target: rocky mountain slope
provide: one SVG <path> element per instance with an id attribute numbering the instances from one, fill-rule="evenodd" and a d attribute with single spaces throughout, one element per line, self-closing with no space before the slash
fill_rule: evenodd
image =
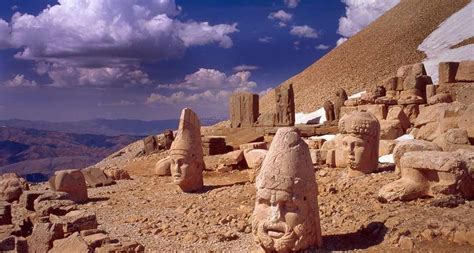
<path id="1" fill-rule="evenodd" d="M 23 175 L 35 173 L 47 176 L 56 170 L 70 168 L 82 168 L 88 166 L 97 162 L 130 143 L 142 138 L 139 136 L 119 136 L 113 137 L 100 135 L 80 134 L 72 134 L 59 132 L 29 129 L 21 129 L 10 127 L 0 127 L 0 173 L 13 172 Z"/>
<path id="2" fill-rule="evenodd" d="M 296 109 L 297 112 L 310 112 L 321 106 L 324 101 L 334 97 L 336 89 L 342 87 L 350 94 L 369 89 L 395 73 L 398 68 L 402 65 L 410 64 L 422 61 L 426 56 L 418 50 L 418 46 L 445 20 L 471 2 L 470 0 L 402 0 L 399 4 L 390 10 L 366 28 L 301 72 L 280 85 L 287 85 L 292 83 L 294 88 Z M 273 110 L 274 100 L 274 91 L 272 90 L 260 100 L 260 112 L 268 112 Z"/>

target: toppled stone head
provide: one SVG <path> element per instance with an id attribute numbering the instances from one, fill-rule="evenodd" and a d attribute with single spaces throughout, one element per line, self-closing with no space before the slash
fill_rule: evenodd
<path id="1" fill-rule="evenodd" d="M 203 187 L 203 180 L 202 173 L 205 166 L 203 158 L 200 129 L 201 125 L 197 115 L 189 108 L 182 109 L 180 120 L 179 127 L 176 137 L 171 146 L 170 155 L 171 164 L 170 168 L 173 181 L 185 192 L 190 192 L 198 190 Z"/>
<path id="2" fill-rule="evenodd" d="M 318 204 L 317 199 L 318 191 L 311 159 L 307 144 L 301 139 L 297 128 L 279 128 L 263 163 L 256 180 L 257 191 L 255 208 L 252 217 L 252 229 L 255 240 L 261 248 L 268 252 L 285 252 L 302 250 L 314 246 L 320 247 L 322 243 Z"/>
<path id="3" fill-rule="evenodd" d="M 339 131 L 344 135 L 343 142 L 344 157 L 347 159 L 347 163 L 349 170 L 349 176 L 354 176 L 371 173 L 377 169 L 378 165 L 378 153 L 380 137 L 380 124 L 374 115 L 368 112 L 362 112 L 356 111 L 349 114 L 344 115 L 339 122 Z"/>

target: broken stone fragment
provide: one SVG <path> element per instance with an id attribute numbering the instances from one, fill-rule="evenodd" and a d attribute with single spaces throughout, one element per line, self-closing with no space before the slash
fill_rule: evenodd
<path id="1" fill-rule="evenodd" d="M 21 178 L 17 175 L 13 173 L 5 173 L 7 174 L 0 175 L 0 201 L 4 200 L 2 201 L 12 202 L 19 199 L 21 195 L 24 190 L 29 190 L 28 185 L 25 180 Z"/>
<path id="2" fill-rule="evenodd" d="M 115 183 L 112 179 L 107 176 L 101 169 L 95 167 L 92 167 L 81 170 L 83 174 L 86 181 L 87 185 L 94 188 L 99 187 L 111 185 Z"/>
<path id="3" fill-rule="evenodd" d="M 83 174 L 80 170 L 65 170 L 61 171 L 56 171 L 54 176 L 49 179 L 49 184 L 52 190 L 60 192 L 68 193 L 68 197 L 73 201 L 77 203 L 84 202 L 88 200 L 86 180 Z"/>

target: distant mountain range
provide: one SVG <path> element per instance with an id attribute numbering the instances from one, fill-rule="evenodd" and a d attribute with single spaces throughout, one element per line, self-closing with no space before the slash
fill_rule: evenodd
<path id="1" fill-rule="evenodd" d="M 54 131 L 66 133 L 88 134 L 112 136 L 125 135 L 135 135 L 142 136 L 158 134 L 167 129 L 177 129 L 179 121 L 178 119 L 148 121 L 119 119 L 115 120 L 103 119 L 97 119 L 80 121 L 64 122 L 31 121 L 31 120 L 12 119 L 8 120 L 0 120 L 0 126 L 28 129 L 32 129 Z M 201 124 L 204 126 L 214 124 L 223 120 L 222 118 L 206 118 L 201 120 Z"/>
<path id="2" fill-rule="evenodd" d="M 134 136 L 128 135 L 112 136 L 85 134 L 66 133 L 54 131 L 8 127 L 0 127 L 0 173 L 13 172 L 31 178 L 35 181 L 48 178 L 54 171 L 64 169 L 83 168 L 92 165 L 118 150 L 131 143 L 143 138 L 145 136 Z"/>

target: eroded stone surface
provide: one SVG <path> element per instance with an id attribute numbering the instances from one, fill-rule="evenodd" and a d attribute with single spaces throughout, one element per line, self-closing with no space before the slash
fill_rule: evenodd
<path id="1" fill-rule="evenodd" d="M 280 128 L 277 132 L 269 150 L 263 162 L 261 170 L 256 181 L 257 194 L 255 207 L 252 218 L 252 228 L 255 240 L 261 248 L 268 252 L 274 251 L 283 252 L 303 250 L 313 246 L 318 247 L 322 246 L 321 231 L 317 198 L 318 191 L 311 159 L 307 145 L 300 137 L 298 131 L 294 128 Z"/>
<path id="2" fill-rule="evenodd" d="M 19 199 L 21 195 L 24 190 L 28 190 L 28 185 L 25 180 L 24 180 L 15 174 L 13 173 L 8 173 L 6 174 L 0 175 L 0 201 L 3 200 L 9 202 L 11 202 Z"/>
<path id="3" fill-rule="evenodd" d="M 49 184 L 51 188 L 55 191 L 64 192 L 68 193 L 68 198 L 78 203 L 88 201 L 87 187 L 85 178 L 83 174 L 80 170 L 64 170 L 62 171 L 57 171 L 54 176 L 49 179 Z"/>

